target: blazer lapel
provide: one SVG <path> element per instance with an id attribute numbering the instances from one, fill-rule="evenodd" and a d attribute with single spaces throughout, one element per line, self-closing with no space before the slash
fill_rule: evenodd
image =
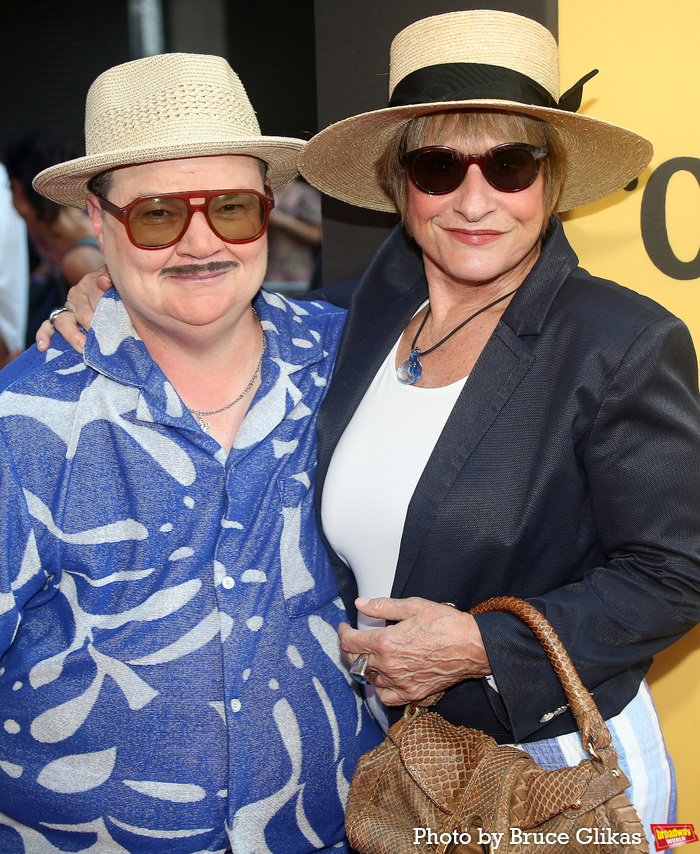
<path id="1" fill-rule="evenodd" d="M 434 526 L 434 522 L 446 495 L 477 445 L 532 365 L 534 360 L 529 348 L 502 321 L 484 349 L 465 385 L 449 417 L 419 481 L 408 508 L 392 592 L 393 597 L 402 597 L 424 541 Z"/>
<path id="2" fill-rule="evenodd" d="M 322 529 L 321 507 L 322 491 L 333 451 L 382 363 L 413 313 L 427 297 L 427 288 L 421 259 L 399 227 L 390 236 L 380 249 L 356 289 L 341 342 L 332 381 L 319 411 L 317 426 L 318 442 L 315 500 L 317 520 L 323 541 L 328 548 L 335 577 L 350 622 L 356 626 L 357 612 L 354 603 L 357 587 L 352 571 L 332 550 Z"/>
<path id="3" fill-rule="evenodd" d="M 427 285 L 420 256 L 412 249 L 401 228 L 397 228 L 384 243 L 359 284 L 351 306 L 339 350 L 332 382 L 320 410 L 318 420 L 318 453 L 317 490 L 320 495 L 332 453 L 340 437 L 350 421 L 379 368 L 409 320 L 423 301 L 427 300 Z M 392 288 L 387 287 L 386 282 L 396 282 Z"/>

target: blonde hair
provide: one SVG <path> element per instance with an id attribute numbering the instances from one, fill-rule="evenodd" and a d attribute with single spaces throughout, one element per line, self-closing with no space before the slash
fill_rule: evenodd
<path id="1" fill-rule="evenodd" d="M 400 161 L 400 151 L 409 151 L 429 145 L 440 145 L 447 136 L 461 137 L 466 145 L 474 144 L 480 137 L 487 135 L 513 142 L 520 142 L 547 147 L 548 152 L 543 161 L 545 215 L 543 229 L 556 209 L 565 174 L 565 152 L 556 131 L 548 123 L 533 117 L 516 113 L 501 111 L 456 110 L 425 115 L 413 119 L 398 129 L 375 165 L 381 187 L 394 202 L 404 224 L 410 234 L 410 225 L 407 218 L 408 210 L 408 180 L 404 166 Z"/>

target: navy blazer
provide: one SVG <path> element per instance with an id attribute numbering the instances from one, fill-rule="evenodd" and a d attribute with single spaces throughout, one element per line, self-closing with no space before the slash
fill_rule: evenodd
<path id="1" fill-rule="evenodd" d="M 531 601 L 555 627 L 606 719 L 616 714 L 633 698 L 654 654 L 677 639 L 697 622 L 700 611 L 700 410 L 696 356 L 686 326 L 652 300 L 582 271 L 557 219 L 553 218 L 540 258 L 512 300 L 482 352 L 438 440 L 409 505 L 392 592 L 393 597 L 417 596 L 454 603 L 463 611 L 494 595 L 514 595 Z M 354 294 L 333 378 L 318 419 L 317 509 L 332 452 L 384 358 L 428 293 L 420 253 L 399 226 L 379 250 Z M 437 709 L 451 721 L 485 730 L 501 742 L 531 740 L 559 735 L 577 728 L 569 711 L 550 715 L 567 703 L 557 679 L 537 641 L 514 616 L 497 613 L 477 617 L 499 692 L 482 679 L 466 680 L 448 690 Z M 328 545 L 342 597 L 353 624 L 356 620 L 354 576 Z"/>

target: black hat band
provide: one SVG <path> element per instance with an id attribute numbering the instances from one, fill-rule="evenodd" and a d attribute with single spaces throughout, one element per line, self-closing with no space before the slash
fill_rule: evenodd
<path id="1" fill-rule="evenodd" d="M 417 69 L 404 77 L 395 88 L 388 106 L 393 107 L 468 100 L 507 100 L 527 105 L 575 112 L 580 106 L 583 84 L 598 72 L 591 71 L 563 95 L 558 103 L 547 90 L 531 78 L 515 70 L 479 63 L 446 63 Z"/>

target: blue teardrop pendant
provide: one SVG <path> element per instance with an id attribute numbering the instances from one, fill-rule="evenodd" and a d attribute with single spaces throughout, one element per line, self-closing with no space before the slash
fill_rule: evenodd
<path id="1" fill-rule="evenodd" d="M 409 357 L 397 370 L 397 377 L 400 382 L 404 384 L 413 384 L 420 380 L 422 373 L 422 367 L 420 359 L 421 352 L 419 348 L 413 348 Z"/>

